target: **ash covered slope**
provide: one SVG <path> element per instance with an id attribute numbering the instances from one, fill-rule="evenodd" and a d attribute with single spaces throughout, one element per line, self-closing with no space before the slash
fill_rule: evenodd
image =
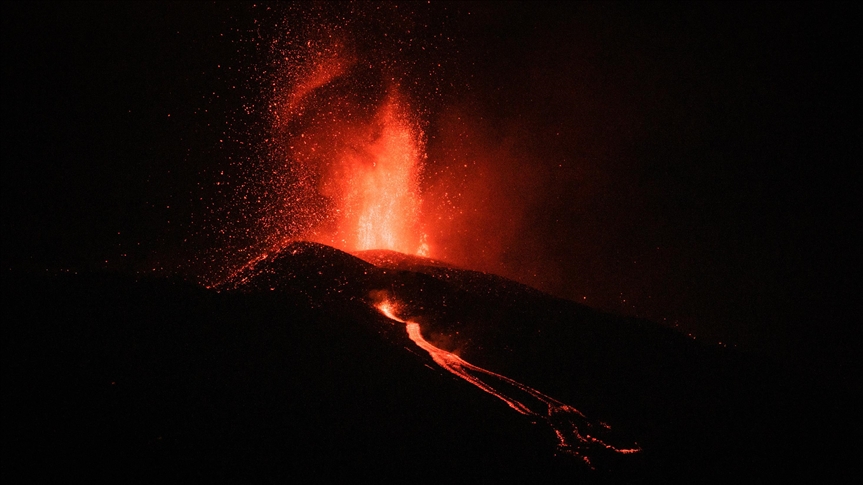
<path id="1" fill-rule="evenodd" d="M 385 294 L 404 304 L 401 316 L 420 323 L 423 336 L 435 346 L 455 353 L 469 362 L 524 382 L 616 427 L 644 447 L 644 459 L 649 465 L 640 472 L 672 473 L 678 476 L 735 476 L 778 468 L 793 472 L 787 457 L 797 455 L 807 440 L 789 421 L 803 413 L 788 394 L 789 376 L 772 365 L 732 351 L 706 346 L 651 322 L 605 314 L 568 300 L 561 300 L 500 276 L 450 267 L 441 262 L 388 251 L 364 251 L 353 256 L 320 244 L 299 242 L 238 275 L 230 287 L 254 292 L 279 291 L 302 296 L 314 305 L 370 307 Z M 395 343 L 407 346 L 400 329 L 377 330 Z"/>
<path id="2" fill-rule="evenodd" d="M 464 479 L 558 481 L 619 479 L 734 477 L 755 471 L 793 473 L 813 462 L 793 459 L 806 438 L 798 435 L 802 412 L 790 406 L 792 392 L 776 390 L 781 373 L 730 353 L 707 348 L 648 322 L 622 319 L 552 297 L 495 276 L 419 263 L 408 270 L 375 266 L 349 254 L 315 243 L 296 243 L 243 271 L 216 293 L 178 281 L 132 279 L 106 275 L 4 275 L 3 420 L 3 477 L 58 478 L 71 474 L 149 481 L 211 479 L 239 481 L 292 477 L 307 471 L 323 479 L 365 476 L 440 481 L 457 476 Z M 430 365 L 403 332 L 369 306 L 384 293 L 406 303 L 403 315 L 421 323 L 422 334 L 437 347 L 456 352 L 470 362 L 515 378 L 614 426 L 645 448 L 639 456 L 604 463 L 605 468 L 590 473 L 573 461 L 554 456 L 553 438 L 498 401 Z"/>
<path id="3" fill-rule="evenodd" d="M 2 476 L 11 483 L 46 480 L 59 481 L 71 475 L 125 482 L 244 482 L 283 481 L 305 476 L 324 481 L 374 477 L 385 480 L 442 481 L 454 476 L 471 480 L 534 476 L 545 482 L 571 478 L 585 472 L 572 464 L 555 460 L 547 436 L 497 402 L 491 402 L 452 379 L 426 367 L 418 357 L 393 343 L 402 332 L 383 338 L 377 333 L 392 328 L 382 316 L 364 306 L 310 304 L 306 295 L 283 292 L 212 292 L 180 281 L 136 280 L 114 275 L 19 275 L 4 281 L 2 380 Z"/>

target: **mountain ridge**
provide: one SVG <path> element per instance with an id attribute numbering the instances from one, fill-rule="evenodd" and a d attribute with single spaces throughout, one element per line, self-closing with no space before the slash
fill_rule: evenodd
<path id="1" fill-rule="evenodd" d="M 336 249 L 313 243 L 295 243 L 247 268 L 215 292 L 181 281 L 104 274 L 58 275 L 5 273 L 3 387 L 3 475 L 58 477 L 73 471 L 88 476 L 137 477 L 143 481 L 200 477 L 267 480 L 290 475 L 310 466 L 324 479 L 364 476 L 440 480 L 454 476 L 475 479 L 562 481 L 600 481 L 728 479 L 762 473 L 773 477 L 811 471 L 816 465 L 796 457 L 812 455 L 812 433 L 795 426 L 813 398 L 798 394 L 791 375 L 744 354 L 701 344 L 651 322 L 610 315 L 538 292 L 484 287 L 502 279 L 441 267 L 426 273 L 376 266 Z M 475 364 L 526 384 L 579 409 L 643 448 L 637 455 L 600 457 L 595 472 L 556 452 L 554 434 L 441 369 L 410 341 L 405 331 L 373 307 L 383 297 L 403 302 L 400 317 L 417 321 L 426 340 Z M 97 465 L 106 458 L 117 467 Z"/>

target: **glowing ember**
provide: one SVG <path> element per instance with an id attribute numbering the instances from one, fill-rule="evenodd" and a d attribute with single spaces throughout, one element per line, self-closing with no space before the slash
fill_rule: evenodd
<path id="1" fill-rule="evenodd" d="M 610 431 L 610 426 L 602 422 L 592 423 L 577 409 L 510 378 L 469 363 L 454 354 L 438 348 L 427 342 L 421 334 L 419 324 L 401 319 L 396 315 L 397 305 L 388 299 L 377 305 L 377 309 L 389 319 L 405 324 L 410 339 L 429 354 L 440 367 L 503 401 L 511 408 L 521 414 L 541 419 L 553 429 L 558 440 L 558 447 L 561 451 L 583 459 L 587 464 L 591 465 L 588 453 L 596 449 L 602 449 L 622 454 L 629 454 L 641 451 L 641 447 L 615 447 L 595 435 L 600 434 L 607 435 Z"/>

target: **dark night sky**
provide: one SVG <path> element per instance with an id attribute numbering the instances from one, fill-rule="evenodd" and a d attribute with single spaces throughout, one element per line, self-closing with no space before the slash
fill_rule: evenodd
<path id="1" fill-rule="evenodd" d="M 459 182 L 478 215 L 461 218 L 447 243 L 452 262 L 509 276 L 554 293 L 611 311 L 673 321 L 706 340 L 725 340 L 797 359 L 816 355 L 840 364 L 851 358 L 852 280 L 857 280 L 852 232 L 862 225 L 854 205 L 861 157 L 860 79 L 854 68 L 860 59 L 859 8 L 844 4 L 620 4 L 536 5 L 532 3 L 431 5 L 425 14 L 457 40 L 444 56 L 450 83 L 427 107 L 430 173 L 445 173 L 466 154 L 473 162 L 469 180 Z M 3 265 L 26 270 L 95 269 L 145 271 L 157 265 L 169 272 L 175 262 L 201 250 L 199 220 L 216 171 L 231 164 L 218 142 L 231 127 L 228 113 L 236 112 L 254 91 L 242 74 L 219 67 L 266 62 L 266 54 L 242 39 L 270 14 L 243 4 L 3 4 Z M 428 180 L 430 192 L 448 180 L 445 176 Z"/>

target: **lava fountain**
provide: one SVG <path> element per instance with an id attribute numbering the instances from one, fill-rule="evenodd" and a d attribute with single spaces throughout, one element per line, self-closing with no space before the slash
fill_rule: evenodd
<path id="1" fill-rule="evenodd" d="M 284 213 L 302 214 L 307 222 L 302 231 L 292 231 L 300 238 L 322 243 L 350 252 L 371 249 L 386 249 L 412 254 L 429 255 L 420 220 L 421 201 L 419 181 L 425 156 L 424 134 L 417 113 L 395 78 L 384 70 L 359 61 L 349 42 L 339 35 L 328 34 L 326 38 L 307 42 L 300 53 L 285 58 L 282 74 L 274 82 L 270 105 L 273 157 L 280 164 L 274 171 L 289 172 L 294 176 L 293 184 L 284 190 Z M 289 240 L 283 239 L 277 242 L 283 246 Z"/>
<path id="2" fill-rule="evenodd" d="M 377 112 L 374 122 L 364 135 L 344 149 L 329 182 L 328 192 L 337 202 L 337 230 L 326 240 L 320 241 L 351 251 L 374 249 L 385 249 L 427 255 L 428 250 L 423 244 L 419 229 L 420 200 L 418 186 L 423 146 L 419 130 L 410 120 L 406 105 L 397 92 L 393 91 L 387 97 Z"/>

